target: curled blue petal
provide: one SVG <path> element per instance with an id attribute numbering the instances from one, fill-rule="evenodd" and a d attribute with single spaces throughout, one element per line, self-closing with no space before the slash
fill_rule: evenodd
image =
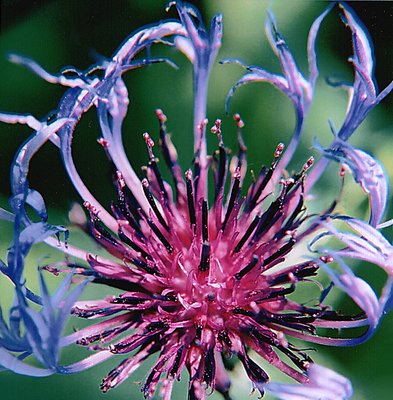
<path id="1" fill-rule="evenodd" d="M 288 88 L 287 94 L 291 99 L 297 109 L 297 113 L 305 113 L 312 98 L 312 93 L 313 89 L 308 81 L 304 78 L 297 65 L 294 58 L 281 34 L 277 30 L 273 15 L 269 12 L 266 27 L 267 35 L 273 48 L 280 59 L 282 70 L 286 79 Z"/>
<path id="2" fill-rule="evenodd" d="M 343 21 L 348 25 L 352 32 L 353 54 L 351 61 L 355 70 L 355 76 L 353 86 L 349 88 L 349 102 L 347 114 L 344 122 L 338 133 L 339 138 L 346 141 L 363 121 L 368 114 L 393 88 L 393 82 L 384 90 L 378 95 L 374 74 L 374 65 L 373 46 L 366 29 L 357 17 L 351 8 L 346 4 L 339 5 L 343 11 Z"/>
<path id="3" fill-rule="evenodd" d="M 329 254 L 333 254 L 334 258 L 341 268 L 343 272 L 339 273 L 336 272 L 326 264 L 321 264 L 323 268 L 337 287 L 348 294 L 359 307 L 364 311 L 368 318 L 370 325 L 368 332 L 362 339 L 365 340 L 372 334 L 376 327 L 381 316 L 381 308 L 377 297 L 374 291 L 368 283 L 362 279 L 356 276 L 340 257 L 334 251 Z"/>
<path id="4" fill-rule="evenodd" d="M 38 130 L 22 145 L 17 154 L 12 165 L 11 184 L 11 188 L 14 196 L 21 194 L 25 197 L 27 194 L 28 187 L 27 180 L 27 175 L 30 162 L 35 153 L 45 144 L 45 142 L 51 139 L 54 134 L 70 120 L 67 119 L 59 119 L 48 125 L 43 122 Z M 18 116 L 14 116 L 18 122 Z"/>
<path id="5" fill-rule="evenodd" d="M 273 74 L 255 66 L 248 66 L 241 62 L 236 60 L 228 60 L 227 62 L 234 62 L 243 66 L 250 72 L 244 76 L 231 88 L 227 98 L 226 109 L 233 94 L 237 87 L 249 82 L 266 81 L 271 83 L 284 93 L 291 101 L 295 109 L 296 117 L 296 124 L 293 132 L 291 141 L 287 147 L 285 152 L 279 163 L 273 178 L 272 182 L 276 182 L 283 171 L 287 166 L 296 150 L 303 128 L 304 120 L 306 116 L 313 97 L 315 85 L 318 74 L 315 46 L 317 34 L 322 21 L 331 9 L 333 5 L 332 3 L 317 19 L 313 24 L 309 32 L 308 45 L 309 76 L 308 79 L 303 75 L 298 67 L 294 58 L 284 39 L 277 29 L 275 19 L 273 14 L 269 12 L 266 24 L 266 33 L 273 50 L 280 60 L 283 76 Z"/>
<path id="6" fill-rule="evenodd" d="M 61 340 L 65 325 L 69 318 L 72 307 L 81 294 L 89 280 L 84 281 L 69 292 L 72 276 L 71 272 L 62 282 L 52 297 L 40 271 L 41 302 L 40 309 L 36 310 L 31 307 L 25 295 L 25 287 L 16 285 L 17 302 L 10 315 L 10 321 L 8 325 L 0 313 L 0 352 L 7 354 L 0 358 L 0 365 L 17 373 L 35 376 L 45 376 L 56 372 L 61 372 L 63 368 L 59 363 Z M 32 355 L 46 368 L 39 368 L 33 367 L 21 361 L 21 355 L 27 356 Z M 17 357 L 9 352 L 22 354 Z M 23 330 L 19 329 L 22 325 Z"/>
<path id="7" fill-rule="evenodd" d="M 230 63 L 235 63 L 243 66 L 251 72 L 242 76 L 232 87 L 227 95 L 226 106 L 225 106 L 227 114 L 229 110 L 229 105 L 232 98 L 237 88 L 241 86 L 249 83 L 258 82 L 266 82 L 270 83 L 274 86 L 281 90 L 284 94 L 289 95 L 288 89 L 288 84 L 285 78 L 279 75 L 274 74 L 257 67 L 244 66 L 241 61 L 237 60 L 226 60 L 222 62 L 223 64 Z"/>
<path id="8" fill-rule="evenodd" d="M 78 77 L 68 78 L 61 74 L 57 75 L 51 74 L 42 68 L 39 64 L 32 60 L 26 57 L 20 55 L 14 54 L 8 54 L 8 60 L 16 64 L 22 65 L 27 68 L 46 81 L 52 83 L 60 84 L 64 86 L 77 87 L 86 86 L 86 82 Z"/>
<path id="9" fill-rule="evenodd" d="M 361 66 L 364 72 L 365 81 L 364 83 L 368 85 L 369 93 L 375 97 L 376 91 L 376 86 L 374 80 L 374 58 L 373 45 L 368 32 L 363 24 L 348 5 L 344 3 L 339 5 L 343 11 L 343 20 L 350 28 L 352 32 L 353 53 L 353 58 L 357 65 L 357 66 Z"/>
<path id="10" fill-rule="evenodd" d="M 4 367 L 5 369 L 10 370 L 18 374 L 26 375 L 34 377 L 43 377 L 52 375 L 55 372 L 46 368 L 41 368 L 37 367 L 27 364 L 0 347 L 0 365 Z"/>
<path id="11" fill-rule="evenodd" d="M 309 69 L 309 76 L 308 80 L 311 87 L 315 87 L 315 84 L 319 74 L 317 62 L 316 49 L 316 41 L 320 26 L 326 15 L 330 12 L 333 7 L 335 3 L 331 1 L 331 3 L 321 15 L 316 18 L 312 25 L 310 29 L 308 38 L 307 49 Z"/>
<path id="12" fill-rule="evenodd" d="M 33 354 L 39 362 L 51 369 L 55 367 L 54 358 L 56 357 L 56 353 L 49 351 L 48 347 L 50 338 L 49 326 L 45 322 L 43 315 L 27 306 L 23 304 L 23 299 L 20 295 L 20 303 L 22 303 L 20 308 L 23 324 L 26 330 L 26 336 Z"/>
<path id="13" fill-rule="evenodd" d="M 266 385 L 266 391 L 279 399 L 286 400 L 347 400 L 352 396 L 353 392 L 351 383 L 347 378 L 328 368 L 315 364 L 311 364 L 307 372 L 309 378 L 309 382 L 302 384 L 282 384 L 273 382 Z"/>
<path id="14" fill-rule="evenodd" d="M 18 249 L 23 257 L 27 255 L 30 250 L 32 245 L 36 243 L 44 241 L 48 237 L 52 235 L 57 234 L 61 232 L 63 233 L 67 232 L 67 228 L 60 226 L 54 226 L 47 224 L 43 222 L 40 222 L 31 224 L 24 229 L 20 234 L 19 238 Z"/>
<path id="15" fill-rule="evenodd" d="M 223 28 L 222 21 L 222 15 L 218 14 L 213 17 L 210 27 L 210 33 L 207 32 L 199 13 L 193 5 L 179 1 L 175 1 L 170 3 L 176 6 L 180 19 L 184 26 L 186 31 L 186 38 L 180 37 L 175 39 L 175 45 L 190 59 L 193 64 L 194 80 L 194 151 L 199 152 L 200 162 L 203 170 L 207 163 L 207 152 L 205 134 L 206 134 L 204 121 L 206 117 L 206 108 L 208 84 L 211 69 L 221 46 L 222 32 Z"/>
<path id="16" fill-rule="evenodd" d="M 48 218 L 48 216 L 44 200 L 41 194 L 37 191 L 32 189 L 28 189 L 26 198 L 25 200 L 26 204 L 30 205 L 37 214 L 40 217 L 41 221 L 46 222 Z"/>
<path id="17" fill-rule="evenodd" d="M 363 260 L 377 265 L 384 269 L 390 276 L 393 275 L 393 247 L 385 237 L 375 228 L 365 222 L 358 219 L 346 217 L 337 217 L 340 221 L 344 221 L 348 226 L 358 233 L 357 235 L 351 232 L 346 232 L 340 231 L 331 226 L 330 229 L 333 234 L 347 246 L 338 253 L 342 256 Z"/>
<path id="18" fill-rule="evenodd" d="M 387 314 L 389 312 L 393 309 L 393 277 L 390 277 L 387 282 L 385 286 L 384 290 L 381 296 L 381 305 L 383 309 L 383 314 Z"/>
<path id="19" fill-rule="evenodd" d="M 4 220 L 10 222 L 14 222 L 15 218 L 14 214 L 0 207 L 0 220 Z"/>
<path id="20" fill-rule="evenodd" d="M 0 113 L 0 121 L 3 122 L 11 124 L 25 124 L 36 131 L 39 131 L 42 127 L 42 123 L 39 121 L 34 117 L 28 114 L 16 114 Z"/>
<path id="21" fill-rule="evenodd" d="M 328 149 L 323 149 L 320 145 L 315 146 L 322 151 L 325 156 L 340 162 L 348 167 L 352 173 L 355 180 L 369 197 L 370 201 L 370 225 L 377 226 L 380 222 L 385 210 L 388 198 L 388 178 L 381 164 L 375 158 L 363 151 L 355 148 L 340 140 L 336 140 L 332 146 Z"/>
<path id="22" fill-rule="evenodd" d="M 347 292 L 353 299 L 365 312 L 370 323 L 368 331 L 361 337 L 355 340 L 356 344 L 362 342 L 373 333 L 380 321 L 382 316 L 392 309 L 393 303 L 393 247 L 378 230 L 366 222 L 353 218 L 341 216 L 334 216 L 331 221 L 338 220 L 345 223 L 352 231 L 339 230 L 331 223 L 324 224 L 329 230 L 316 237 L 312 244 L 313 245 L 324 237 L 334 236 L 346 246 L 340 249 L 319 248 L 322 253 L 331 255 L 340 265 L 344 272 L 342 275 L 338 274 L 324 264 L 324 268 L 334 283 L 343 290 Z M 363 260 L 380 267 L 385 270 L 387 277 L 381 294 L 378 299 L 375 293 L 371 287 L 364 281 L 354 275 L 343 261 L 343 257 L 351 259 Z"/>

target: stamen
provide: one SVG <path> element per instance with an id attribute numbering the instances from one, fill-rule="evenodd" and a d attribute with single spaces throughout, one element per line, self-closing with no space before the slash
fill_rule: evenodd
<path id="1" fill-rule="evenodd" d="M 167 122 L 167 118 L 166 116 L 161 109 L 157 109 L 155 112 L 158 119 L 160 123 L 161 124 L 165 124 L 166 120 Z"/>
<path id="2" fill-rule="evenodd" d="M 276 150 L 274 154 L 275 159 L 278 159 L 281 155 L 283 151 L 285 146 L 284 145 L 283 143 L 279 143 L 277 146 Z"/>
<path id="3" fill-rule="evenodd" d="M 223 145 L 221 146 L 220 144 L 219 151 L 219 166 L 218 177 L 216 185 L 216 200 L 220 193 L 220 192 L 224 185 L 227 168 L 227 154 L 225 149 Z"/>
<path id="4" fill-rule="evenodd" d="M 217 119 L 214 126 L 211 128 L 211 132 L 217 135 L 219 143 L 219 163 L 218 172 L 216 176 L 215 195 L 215 199 L 216 201 L 224 185 L 227 168 L 227 154 L 222 137 L 221 131 L 221 127 L 222 121 L 219 119 Z"/>
<path id="5" fill-rule="evenodd" d="M 228 332 L 227 330 L 223 330 L 218 333 L 218 340 L 224 345 L 229 349 L 227 350 L 231 349 L 232 345 L 232 342 L 228 334 Z"/>
<path id="6" fill-rule="evenodd" d="M 288 231 L 298 227 L 302 220 L 301 217 L 294 225 L 294 222 L 297 216 L 303 211 L 304 211 L 303 207 L 304 203 L 304 196 L 302 192 L 299 197 L 299 200 L 297 205 L 295 209 L 289 217 L 285 223 L 276 235 L 275 238 L 277 239 L 281 239 L 286 233 Z"/>
<path id="7" fill-rule="evenodd" d="M 206 384 L 206 385 L 210 387 L 211 386 L 215 376 L 215 368 L 216 370 L 214 355 L 214 347 L 211 347 L 207 352 L 204 361 L 205 366 L 203 374 L 203 380 Z"/>
<path id="8" fill-rule="evenodd" d="M 275 222 L 282 212 L 281 210 L 283 201 L 283 196 L 281 196 L 272 202 L 267 210 L 261 215 L 260 221 L 251 241 L 250 244 L 253 244 L 260 239 L 261 236 L 268 231 Z"/>
<path id="9" fill-rule="evenodd" d="M 217 119 L 215 122 L 215 125 L 211 128 L 211 132 L 214 134 L 218 134 L 219 138 L 220 141 L 222 138 L 220 134 L 221 134 L 221 126 L 222 122 L 221 119 Z M 221 146 L 221 141 L 220 144 Z"/>
<path id="10" fill-rule="evenodd" d="M 144 261 L 138 258 L 134 258 L 132 261 L 134 265 L 141 268 L 142 269 L 146 272 L 153 275 L 162 276 L 162 275 L 158 270 L 156 266 L 150 266 L 149 264 Z"/>
<path id="11" fill-rule="evenodd" d="M 170 229 L 162 215 L 158 208 L 154 198 L 149 189 L 149 183 L 147 179 L 146 178 L 142 180 L 142 184 L 144 193 L 150 205 L 158 219 L 161 224 L 165 229 L 168 233 Z"/>
<path id="12" fill-rule="evenodd" d="M 294 283 L 307 277 L 315 276 L 319 268 L 318 264 L 314 261 L 306 261 L 306 262 L 289 267 L 281 271 L 276 274 L 269 277 L 269 282 L 271 286 L 288 283 Z"/>
<path id="13" fill-rule="evenodd" d="M 267 266 L 281 257 L 287 254 L 292 248 L 296 242 L 295 238 L 291 238 L 287 243 L 282 246 L 279 250 L 264 260 L 263 265 L 264 267 Z"/>
<path id="14" fill-rule="evenodd" d="M 167 119 L 166 115 L 163 113 L 161 109 L 156 109 L 156 115 L 159 121 L 160 127 L 160 139 L 159 143 L 161 151 L 163 155 L 165 163 L 169 167 L 173 180 L 175 184 L 176 196 L 177 200 L 183 193 L 184 183 L 182 177 L 182 172 L 178 162 L 176 149 L 172 143 L 169 136 L 167 132 L 165 123 Z"/>
<path id="15" fill-rule="evenodd" d="M 152 148 L 154 146 L 154 142 L 151 138 L 149 134 L 146 132 L 142 135 L 146 143 L 149 155 L 149 159 L 148 168 L 150 168 L 153 172 L 157 182 L 160 193 L 162 193 L 166 203 L 168 203 L 168 195 L 165 188 L 164 182 L 162 178 L 161 174 L 157 165 L 157 160 L 153 153 Z"/>
<path id="16" fill-rule="evenodd" d="M 304 171 L 302 172 L 306 172 L 308 169 L 312 168 L 311 167 L 314 163 L 314 157 L 311 156 L 303 166 L 302 170 Z"/>
<path id="17" fill-rule="evenodd" d="M 138 253 L 140 253 L 142 257 L 146 258 L 147 259 L 151 259 L 151 256 L 144 250 L 127 236 L 124 232 L 122 228 L 119 228 L 118 235 L 121 241 L 126 244 Z"/>
<path id="18" fill-rule="evenodd" d="M 180 364 L 184 356 L 185 350 L 184 346 L 180 346 L 176 353 L 176 356 L 169 373 L 170 376 L 177 376 L 179 370 Z"/>
<path id="19" fill-rule="evenodd" d="M 207 200 L 204 199 L 202 203 L 202 238 L 203 242 L 207 242 L 208 240 L 208 207 Z"/>
<path id="20" fill-rule="evenodd" d="M 244 123 L 240 116 L 240 114 L 236 113 L 233 117 L 237 124 L 238 128 L 240 128 L 240 129 L 244 127 Z"/>
<path id="21" fill-rule="evenodd" d="M 97 215 L 98 213 L 98 212 L 97 208 L 90 203 L 91 202 L 85 201 L 83 204 L 84 207 L 92 214 Z"/>
<path id="22" fill-rule="evenodd" d="M 117 170 L 117 180 L 118 202 L 112 205 L 112 209 L 119 220 L 123 220 L 125 218 L 132 228 L 137 232 L 140 237 L 144 236 L 141 230 L 139 223 L 140 215 L 138 211 L 141 207 L 139 203 L 136 199 L 132 192 L 128 189 L 121 173 Z"/>
<path id="23" fill-rule="evenodd" d="M 201 255 L 201 259 L 198 269 L 201 272 L 205 272 L 209 270 L 210 266 L 210 243 L 207 241 L 203 243 L 202 248 Z"/>
<path id="24" fill-rule="evenodd" d="M 152 140 L 150 136 L 146 131 L 144 134 L 143 132 L 143 137 L 146 143 L 148 150 L 150 159 L 154 159 L 154 155 L 152 151 L 152 148 L 155 144 L 153 140 Z"/>
<path id="25" fill-rule="evenodd" d="M 109 148 L 110 144 L 111 143 L 103 138 L 99 138 L 98 140 L 97 138 L 97 141 L 105 150 Z"/>
<path id="26" fill-rule="evenodd" d="M 293 187 L 295 183 L 296 183 L 301 179 L 303 179 L 304 181 L 305 176 L 305 172 L 310 169 L 314 162 L 314 158 L 311 156 L 306 162 L 303 166 L 301 171 L 293 177 L 291 182 L 288 182 L 288 192 Z"/>
<path id="27" fill-rule="evenodd" d="M 237 167 L 233 175 L 234 181 L 226 213 L 221 229 L 224 231 L 232 211 L 236 204 L 240 190 L 240 172 L 238 167 Z"/>
<path id="28" fill-rule="evenodd" d="M 201 254 L 201 261 L 197 269 L 202 272 L 209 270 L 210 264 L 210 244 L 208 240 L 208 207 L 207 200 L 203 200 L 202 203 L 202 228 L 201 226 L 203 244 Z"/>
<path id="29" fill-rule="evenodd" d="M 240 251 L 242 247 L 248 239 L 258 224 L 260 220 L 260 216 L 258 214 L 251 223 L 243 236 L 235 247 L 233 252 L 236 253 Z"/>
<path id="30" fill-rule="evenodd" d="M 334 261 L 334 258 L 330 255 L 326 255 L 328 256 L 321 256 L 320 259 L 323 263 L 330 263 Z"/>
<path id="31" fill-rule="evenodd" d="M 147 223 L 156 235 L 158 239 L 162 242 L 165 247 L 170 254 L 172 253 L 174 249 L 170 243 L 168 241 L 163 234 L 156 225 L 151 218 L 146 218 Z"/>
<path id="32" fill-rule="evenodd" d="M 194 230 L 195 230 L 196 224 L 196 218 L 194 200 L 193 191 L 192 176 L 192 172 L 189 168 L 186 173 L 186 181 L 187 195 L 188 207 L 190 222 L 191 227 L 194 226 Z"/>
<path id="33" fill-rule="evenodd" d="M 242 166 L 245 160 L 247 148 L 244 142 L 242 135 L 242 128 L 244 127 L 244 123 L 239 114 L 234 114 L 234 119 L 237 123 L 238 130 L 237 134 L 238 144 L 238 166 L 239 170 Z"/>
<path id="34" fill-rule="evenodd" d="M 131 213 L 127 203 L 122 199 L 119 198 L 118 203 L 114 204 L 112 204 L 112 210 L 116 216 L 118 220 L 119 226 L 121 223 L 125 223 L 124 219 L 125 217 L 126 223 L 127 223 L 135 230 L 139 237 L 143 237 L 144 236 L 140 228 L 140 226 L 135 218 Z"/>
<path id="35" fill-rule="evenodd" d="M 235 274 L 235 278 L 236 280 L 240 280 L 258 264 L 259 258 L 257 255 L 253 255 L 253 258 L 251 262 L 239 272 Z"/>
<path id="36" fill-rule="evenodd" d="M 269 169 L 266 173 L 263 167 L 260 174 L 264 174 L 262 181 L 257 188 L 255 192 L 251 197 L 248 203 L 247 207 L 247 211 L 250 211 L 255 208 L 260 197 L 263 191 L 266 187 L 272 177 L 274 171 L 276 167 L 278 160 L 282 153 L 284 146 L 282 143 L 279 143 L 274 154 L 274 161 Z M 253 193 L 255 189 L 254 187 Z"/>

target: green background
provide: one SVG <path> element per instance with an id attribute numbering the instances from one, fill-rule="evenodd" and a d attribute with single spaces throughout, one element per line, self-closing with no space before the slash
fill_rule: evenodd
<path id="1" fill-rule="evenodd" d="M 94 62 L 93 55 L 110 56 L 130 32 L 141 26 L 167 17 L 164 10 L 166 2 L 157 0 L 75 1 L 32 1 L 2 0 L 1 5 L 0 64 L 0 111 L 30 113 L 40 119 L 56 108 L 64 89 L 48 84 L 25 69 L 7 62 L 5 54 L 12 52 L 30 57 L 53 73 L 65 66 L 72 65 L 82 70 Z M 155 65 L 131 72 L 125 77 L 130 93 L 131 103 L 124 129 L 125 148 L 136 171 L 148 161 L 141 134 L 146 131 L 156 138 L 158 134 L 154 110 L 161 107 L 168 116 L 168 127 L 178 148 L 181 165 L 187 169 L 192 157 L 192 69 L 183 56 L 172 49 L 158 46 L 152 50 L 154 55 L 164 55 L 174 60 L 180 68 L 175 70 L 166 65 Z M 207 22 L 218 10 L 224 14 L 224 37 L 219 59 L 234 57 L 276 72 L 280 71 L 278 62 L 268 44 L 263 31 L 267 8 L 270 4 L 277 18 L 278 26 L 303 71 L 307 72 L 306 45 L 308 31 L 313 21 L 326 6 L 328 2 L 288 0 L 271 1 L 253 0 L 208 0 L 197 2 Z M 351 53 L 350 35 L 339 19 L 336 8 L 322 25 L 318 42 L 320 73 L 316 94 L 300 147 L 290 167 L 297 170 L 313 152 L 312 140 L 315 135 L 325 146 L 332 140 L 327 122 L 330 117 L 338 128 L 345 114 L 346 94 L 326 86 L 324 78 L 329 77 L 352 81 L 352 68 L 346 60 Z M 261 163 L 270 163 L 275 146 L 280 142 L 288 143 L 294 123 L 294 113 L 290 102 L 286 97 L 267 84 L 254 84 L 239 89 L 231 102 L 230 113 L 239 112 L 246 123 L 244 137 L 249 150 L 249 167 L 257 169 Z M 369 342 L 356 348 L 319 348 L 315 359 L 349 377 L 355 388 L 355 399 L 391 399 L 393 317 L 385 317 L 378 332 Z M 118 388 L 104 395 L 98 389 L 101 379 L 119 361 L 113 360 L 78 375 L 35 379 L 4 372 L 0 374 L 0 400 L 77 399 L 142 399 L 137 383 L 143 380 L 148 364 Z M 52 223 L 67 224 L 67 212 L 73 201 L 79 201 L 64 172 L 56 149 L 48 143 L 32 161 L 29 185 L 41 192 L 46 200 Z M 109 204 L 114 195 L 105 156 L 96 141 L 99 131 L 94 110 L 83 118 L 75 135 L 74 157 L 80 174 L 91 190 L 103 204 Z M 354 2 L 353 5 L 367 26 L 375 43 L 377 81 L 383 89 L 392 78 L 393 2 Z M 393 177 L 392 96 L 380 105 L 360 127 L 350 142 L 373 154 L 382 161 L 389 176 Z M 237 65 L 216 65 L 212 73 L 208 105 L 208 119 L 222 118 L 225 144 L 229 147 L 235 147 L 236 130 L 231 116 L 225 116 L 224 104 L 229 88 L 244 73 Z M 8 182 L 9 166 L 18 147 L 31 132 L 27 127 L 0 124 L 0 203 L 5 206 L 9 190 Z M 348 178 L 348 186 L 339 211 L 364 216 L 367 200 Z M 336 169 L 332 168 L 317 188 L 321 201 L 334 198 L 339 185 Z M 36 267 L 44 254 L 50 261 L 60 256 L 43 247 L 38 247 L 29 256 L 28 279 L 36 280 Z M 11 233 L 11 228 L 0 221 L 0 257 L 4 260 Z M 247 398 L 250 387 L 247 379 L 237 378 L 234 385 L 235 399 Z M 10 304 L 10 287 L 0 275 L 0 306 L 7 308 Z M 370 278 L 377 288 L 384 275 L 359 265 L 360 273 Z M 77 232 L 72 232 L 71 240 L 95 250 L 94 245 Z M 185 380 L 175 388 L 174 399 L 185 399 Z M 90 288 L 84 295 L 91 298 L 102 296 L 102 289 Z M 65 363 L 78 355 L 76 351 L 65 355 Z M 215 138 L 209 136 L 209 149 L 214 149 Z M 392 240 L 392 228 L 384 230 Z M 385 219 L 393 217 L 390 208 Z M 49 278 L 55 284 L 57 279 Z"/>

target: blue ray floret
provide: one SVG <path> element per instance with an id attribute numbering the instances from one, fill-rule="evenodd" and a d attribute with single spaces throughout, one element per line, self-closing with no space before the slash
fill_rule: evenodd
<path id="1" fill-rule="evenodd" d="M 8 252 L 7 263 L 0 261 L 0 270 L 11 282 L 15 289 L 15 296 L 13 304 L 9 312 L 9 322 L 5 321 L 0 308 L 0 366 L 18 373 L 33 376 L 46 376 L 63 370 L 59 362 L 60 348 L 60 341 L 65 325 L 69 318 L 69 314 L 74 303 L 80 296 L 88 281 L 83 282 L 77 286 L 69 293 L 72 277 L 72 272 L 63 280 L 52 296 L 49 292 L 41 270 L 39 271 L 40 295 L 33 293 L 26 285 L 24 270 L 26 258 L 33 245 L 43 241 L 52 235 L 58 236 L 62 233 L 67 235 L 67 229 L 61 226 L 53 226 L 46 222 L 47 216 L 45 206 L 39 193 L 28 189 L 26 180 L 20 179 L 20 185 L 14 184 L 14 189 L 25 189 L 24 195 L 20 192 L 12 197 L 10 202 L 14 213 L 8 213 L 4 215 L 14 223 L 14 239 Z M 42 221 L 32 222 L 26 213 L 25 207 L 26 203 L 33 209 Z M 23 361 L 29 356 L 33 356 L 43 367 L 35 367 Z"/>

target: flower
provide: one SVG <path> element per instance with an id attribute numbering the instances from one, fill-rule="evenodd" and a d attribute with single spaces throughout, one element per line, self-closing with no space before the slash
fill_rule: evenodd
<path id="1" fill-rule="evenodd" d="M 345 346 L 362 343 L 374 333 L 382 316 L 392 307 L 392 247 L 378 230 L 387 202 L 387 180 L 382 167 L 372 156 L 348 144 L 347 140 L 369 112 L 392 89 L 392 83 L 378 96 L 373 81 L 373 62 L 367 34 L 348 6 L 342 5 L 345 21 L 353 33 L 355 77 L 345 121 L 328 148 L 317 145 L 323 156 L 315 167 L 313 156 L 307 159 L 299 172 L 290 174 L 285 171 L 297 147 L 313 94 L 318 73 L 315 44 L 319 27 L 332 5 L 312 25 L 308 41 L 309 77 L 303 77 L 271 14 L 268 23 L 268 36 L 284 70 L 282 76 L 236 61 L 248 70 L 230 92 L 230 97 L 239 85 L 255 81 L 268 81 L 288 96 L 295 108 L 297 121 L 292 140 L 286 151 L 280 142 L 273 153 L 270 167 L 263 166 L 250 185 L 245 184 L 247 169 L 246 147 L 242 137 L 244 123 L 237 113 L 234 117 L 238 130 L 238 152 L 233 156 L 225 147 L 221 121 L 217 118 L 210 131 L 217 136 L 218 150 L 208 157 L 206 103 L 209 74 L 221 44 L 222 20 L 220 14 L 214 18 L 208 33 L 197 10 L 190 5 L 177 0 L 174 4 L 181 19 L 141 29 L 125 41 L 112 58 L 75 77 L 49 74 L 33 61 L 14 55 L 12 61 L 25 65 L 47 81 L 70 87 L 61 100 L 54 120 L 42 122 L 29 115 L 0 114 L 0 120 L 10 123 L 25 123 L 36 131 L 18 151 L 11 171 L 12 213 L 2 210 L 0 216 L 14 223 L 15 233 L 7 262 L 0 265 L 1 272 L 15 285 L 16 301 L 8 325 L 2 320 L 0 326 L 1 366 L 27 375 L 48 375 L 55 372 L 72 373 L 88 368 L 108 358 L 127 355 L 105 378 L 100 386 L 104 392 L 122 383 L 150 356 L 156 355 L 157 359 L 142 387 L 143 395 L 150 400 L 157 391 L 162 399 L 170 400 L 174 383 L 186 368 L 189 374 L 189 399 L 205 399 L 208 392 L 216 390 L 229 400 L 231 380 L 226 368 L 228 358 L 233 357 L 241 363 L 253 386 L 262 396 L 266 389 L 278 398 L 347 399 L 353 394 L 350 382 L 337 373 L 315 364 L 307 351 L 296 347 L 291 337 L 326 345 Z M 149 156 L 144 179 L 139 179 L 126 156 L 122 142 L 122 127 L 129 101 L 128 92 L 122 77 L 125 72 L 162 59 L 134 59 L 139 52 L 167 37 L 194 65 L 194 156 L 192 168 L 183 173 L 177 159 L 176 149 L 166 130 L 167 119 L 162 110 L 156 110 L 160 133 L 158 146 L 173 181 L 172 185 L 164 180 L 156 155 L 154 139 L 147 132 L 143 134 Z M 115 260 L 89 253 L 52 236 L 67 232 L 65 228 L 49 225 L 42 197 L 29 187 L 27 178 L 31 158 L 48 139 L 58 147 L 67 172 L 89 215 L 91 235 Z M 114 169 L 117 198 L 109 211 L 96 200 L 79 175 L 72 157 L 72 143 L 75 126 L 90 108 L 96 108 L 102 136 L 98 140 Z M 370 198 L 370 223 L 335 213 L 336 203 L 314 215 L 307 212 L 307 196 L 331 159 L 347 167 Z M 33 244 L 41 240 L 88 264 L 71 270 L 86 280 L 63 301 L 73 276 L 69 273 L 57 292 L 51 297 L 42 277 L 40 297 L 27 289 L 23 274 L 24 260 Z M 346 257 L 368 261 L 384 269 L 389 277 L 379 297 L 367 282 L 354 274 L 345 261 Z M 71 365 L 59 365 L 59 349 L 73 342 L 95 351 L 91 356 Z M 326 300 L 333 286 L 348 295 L 361 310 L 357 313 L 336 312 Z M 76 300 L 88 282 L 111 286 L 124 292 L 96 300 Z M 82 318 L 103 320 L 62 338 L 65 320 L 73 302 L 71 314 Z M 320 297 L 307 305 L 292 297 L 302 283 L 318 284 Z M 261 363 L 254 360 L 257 355 L 298 383 L 284 384 L 271 382 Z M 360 336 L 323 335 L 323 329 L 337 331 L 367 327 Z M 336 236 L 344 247 L 336 249 L 320 245 L 321 240 Z M 32 367 L 22 360 L 32 353 L 44 368 Z M 27 334 L 15 335 L 14 313 Z M 40 221 L 34 223 L 25 206 L 32 207 Z M 309 251 L 301 261 L 296 253 L 304 249 L 309 243 Z M 27 301 L 38 303 L 42 312 L 32 311 Z M 320 281 L 324 273 L 331 281 L 326 287 Z M 344 222 L 349 230 L 338 228 L 336 222 Z M 209 193 L 209 173 L 212 177 L 213 193 Z M 102 76 L 94 73 L 96 69 L 102 69 Z M 46 270 L 58 271 L 47 265 Z"/>

